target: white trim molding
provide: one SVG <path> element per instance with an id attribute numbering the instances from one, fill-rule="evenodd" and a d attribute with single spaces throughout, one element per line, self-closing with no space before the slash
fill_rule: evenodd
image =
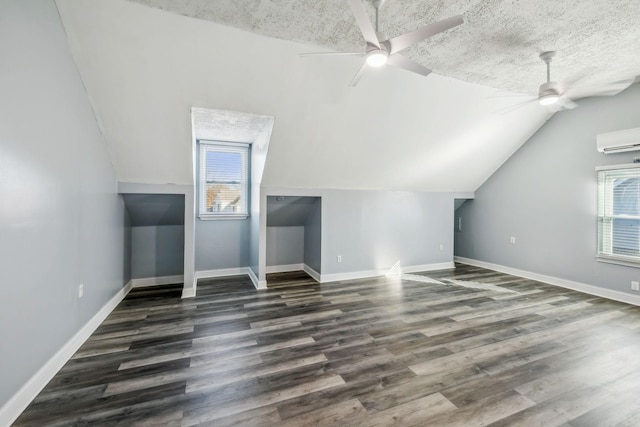
<path id="1" fill-rule="evenodd" d="M 321 274 L 306 264 L 303 264 L 303 271 L 307 273 L 310 276 L 317 282 L 321 282 Z"/>
<path id="2" fill-rule="evenodd" d="M 126 296 L 132 288 L 132 281 L 130 281 L 117 292 L 84 326 L 61 347 L 0 409 L 0 425 L 11 425 L 56 374 L 115 308 Z"/>
<path id="3" fill-rule="evenodd" d="M 211 278 L 226 277 L 240 275 L 248 275 L 256 289 L 266 289 L 267 286 L 266 281 L 260 281 L 250 267 L 240 267 L 236 268 L 230 268 L 224 269 L 210 270 L 196 271 L 195 276 L 196 280 L 206 278 Z M 183 298 L 190 296 L 195 296 L 195 293 L 192 295 L 185 296 L 185 291 L 183 291 Z"/>
<path id="4" fill-rule="evenodd" d="M 132 279 L 132 287 L 135 288 L 155 286 L 165 285 L 172 284 L 182 284 L 184 281 L 184 276 L 180 275 L 173 275 L 175 276 L 170 276 L 152 277 Z"/>
<path id="5" fill-rule="evenodd" d="M 393 267 L 388 267 L 390 268 L 371 270 L 342 273 L 324 274 L 320 274 L 321 282 L 322 283 L 349 280 L 354 280 L 382 276 L 386 275 Z M 452 262 L 446 262 L 444 263 L 438 263 L 401 267 L 400 269 L 401 273 L 413 273 L 427 271 L 450 269 L 455 268 L 455 264 Z"/>
<path id="6" fill-rule="evenodd" d="M 247 273 L 249 276 L 255 288 L 259 290 L 261 289 L 265 289 L 267 288 L 267 284 L 266 280 L 259 280 L 259 279 L 254 272 L 250 267 L 247 267 L 248 273 Z"/>
<path id="7" fill-rule="evenodd" d="M 588 294 L 613 300 L 634 305 L 640 306 L 640 296 L 630 294 L 573 281 L 531 272 L 482 261 L 456 256 L 454 260 L 461 263 L 484 268 L 533 280 L 581 292 Z"/>
<path id="8" fill-rule="evenodd" d="M 301 263 L 299 264 L 280 265 L 272 266 L 267 266 L 266 268 L 266 272 L 267 274 L 274 273 L 278 273 L 298 271 L 303 271 L 304 266 L 305 265 Z"/>
<path id="9" fill-rule="evenodd" d="M 183 288 L 181 298 L 192 298 L 196 296 L 196 292 L 195 288 Z"/>
<path id="10" fill-rule="evenodd" d="M 194 275 L 196 279 L 211 278 L 224 277 L 240 275 L 248 275 L 249 267 L 239 267 L 235 268 L 230 268 L 210 270 L 206 270 L 196 271 Z"/>

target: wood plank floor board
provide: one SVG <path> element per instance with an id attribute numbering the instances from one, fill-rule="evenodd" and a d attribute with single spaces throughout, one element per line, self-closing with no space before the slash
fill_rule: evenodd
<path id="1" fill-rule="evenodd" d="M 267 290 L 256 290 L 247 276 L 200 280 L 196 298 L 181 300 L 181 284 L 133 289 L 19 417 L 15 426 L 53 425 L 282 426 L 329 425 L 351 426 L 422 425 L 446 426 L 531 425 L 557 426 L 640 425 L 640 404 L 635 398 L 640 391 L 640 308 L 477 267 L 457 264 L 456 268 L 391 278 L 382 277 L 318 284 L 302 272 L 269 274 Z"/>

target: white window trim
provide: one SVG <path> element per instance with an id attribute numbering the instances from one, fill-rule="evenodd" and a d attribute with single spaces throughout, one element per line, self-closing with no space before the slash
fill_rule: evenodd
<path id="1" fill-rule="evenodd" d="M 602 253 L 600 250 L 601 240 L 599 225 L 597 231 L 597 237 L 596 260 L 600 262 L 626 266 L 640 268 L 640 257 L 621 255 L 623 254 L 613 254 L 611 247 L 604 249 Z M 605 188 L 601 187 L 597 176 L 598 195 L 597 204 L 598 202 L 597 222 L 599 223 L 601 217 L 611 218 L 611 222 L 607 225 L 603 225 L 610 229 L 613 224 L 613 219 L 618 218 L 636 218 L 626 215 L 617 216 L 613 215 L 613 190 L 609 188 L 605 192 Z M 596 167 L 596 173 L 612 170 L 640 169 L 640 164 L 635 163 L 633 164 L 609 165 Z M 610 187 L 613 185 L 613 178 L 605 180 L 605 186 Z M 601 204 L 600 200 L 606 196 L 608 200 Z M 612 245 L 614 239 L 608 239 L 608 243 Z M 614 231 L 610 230 L 605 233 L 611 233 Z M 605 209 L 611 212 L 602 212 Z"/>
<path id="2" fill-rule="evenodd" d="M 210 220 L 244 220 L 249 217 L 250 207 L 250 178 L 251 174 L 250 170 L 251 150 L 250 151 L 251 143 L 245 143 L 210 140 L 198 140 L 199 148 L 198 188 L 197 210 L 199 219 L 207 221 Z M 206 168 L 206 156 L 203 155 L 207 148 L 213 146 L 227 146 L 237 148 L 243 148 L 247 150 L 245 186 L 245 204 L 246 212 L 238 213 L 212 213 L 203 212 L 203 190 L 205 187 L 205 174 L 202 173 Z"/>

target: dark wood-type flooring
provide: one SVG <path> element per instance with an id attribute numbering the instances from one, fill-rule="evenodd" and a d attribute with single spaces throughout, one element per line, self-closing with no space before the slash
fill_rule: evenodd
<path id="1" fill-rule="evenodd" d="M 269 290 L 256 291 L 246 276 L 200 281 L 197 298 L 180 300 L 181 285 L 134 289 L 36 398 L 16 422 L 17 426 L 99 425 L 176 426 L 303 426 L 307 425 L 374 426 L 402 425 L 435 426 L 640 426 L 640 308 L 475 267 L 458 265 L 456 269 L 401 276 L 318 284 L 300 272 L 270 276 Z"/>

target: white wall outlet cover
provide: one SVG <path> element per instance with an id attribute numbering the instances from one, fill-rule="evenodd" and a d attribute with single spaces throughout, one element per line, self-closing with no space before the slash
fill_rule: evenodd
<path id="1" fill-rule="evenodd" d="M 80 284 L 78 288 L 78 298 L 82 298 L 83 296 L 83 284 Z"/>

